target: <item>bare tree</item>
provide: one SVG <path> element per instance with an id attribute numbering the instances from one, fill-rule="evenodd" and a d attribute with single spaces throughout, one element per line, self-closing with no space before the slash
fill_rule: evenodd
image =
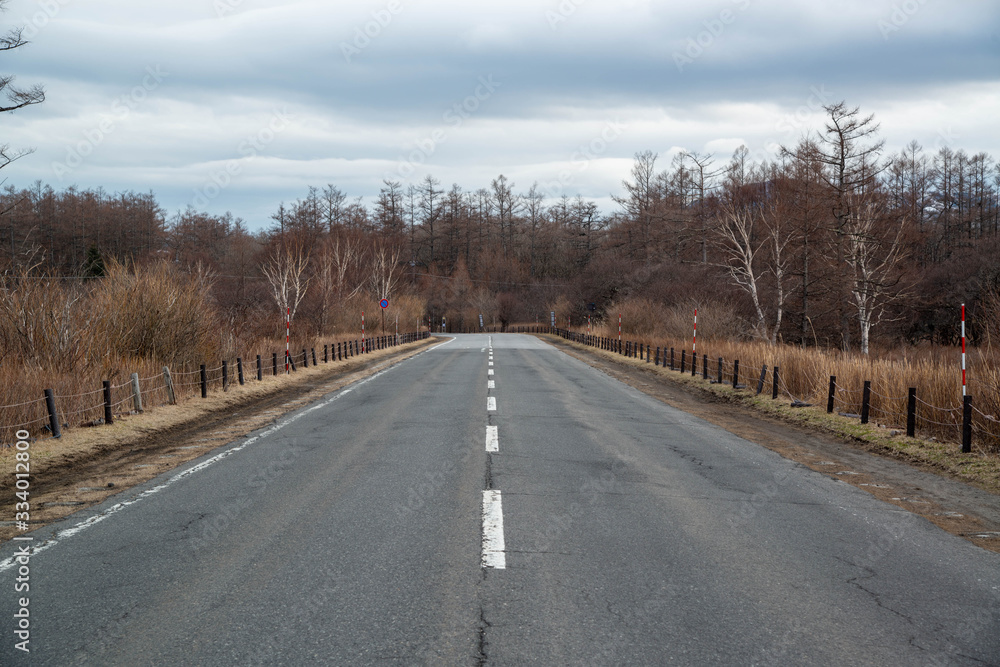
<path id="1" fill-rule="evenodd" d="M 0 112 L 12 112 L 30 105 L 38 104 L 44 101 L 45 97 L 44 88 L 38 84 L 25 88 L 14 85 L 15 76 L 0 74 L 0 96 L 5 97 L 6 101 L 0 102 Z M 0 37 L 0 52 L 8 52 L 24 46 L 29 43 L 23 36 L 24 27 L 19 28 L 12 28 L 5 34 Z M 31 153 L 35 149 L 11 149 L 8 144 L 0 144 L 0 170 L 17 159 Z M 0 12 L 6 11 L 7 0 L 0 0 Z"/>
<path id="2" fill-rule="evenodd" d="M 314 275 L 319 295 L 318 329 L 321 336 L 326 334 L 330 308 L 334 299 L 343 299 L 348 272 L 357 264 L 360 252 L 358 243 L 349 238 L 343 238 L 339 235 L 332 238 L 327 238 L 316 260 L 317 268 Z M 358 285 L 347 297 L 353 296 L 360 290 Z"/>
<path id="3" fill-rule="evenodd" d="M 728 203 L 723 207 L 718 224 L 714 228 L 718 246 L 726 260 L 721 265 L 736 284 L 750 297 L 755 313 L 754 332 L 756 336 L 773 344 L 777 343 L 784 312 L 784 304 L 789 292 L 785 285 L 789 275 L 789 259 L 787 249 L 791 236 L 782 227 L 782 218 L 773 202 L 744 206 Z M 769 273 L 774 283 L 769 307 L 765 301 L 765 280 Z M 773 325 L 769 324 L 767 310 L 773 311 Z"/>
<path id="4" fill-rule="evenodd" d="M 267 262 L 262 266 L 262 270 L 272 289 L 272 294 L 282 314 L 287 316 L 290 323 L 293 319 L 310 283 L 310 279 L 306 274 L 310 259 L 309 254 L 303 247 L 301 243 L 292 241 L 282 247 L 276 246 Z"/>
<path id="5" fill-rule="evenodd" d="M 899 296 L 900 275 L 898 268 L 904 258 L 903 235 L 906 219 L 902 217 L 892 230 L 885 223 L 886 214 L 883 205 L 870 195 L 852 206 L 852 213 L 845 226 L 845 234 L 848 241 L 845 261 L 852 273 L 851 297 L 856 310 L 860 333 L 860 347 L 863 354 L 869 354 L 870 331 L 885 315 L 887 305 Z"/>

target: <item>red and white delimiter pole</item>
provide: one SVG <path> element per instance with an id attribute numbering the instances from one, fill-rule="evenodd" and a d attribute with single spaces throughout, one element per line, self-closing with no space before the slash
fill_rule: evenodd
<path id="1" fill-rule="evenodd" d="M 962 394 L 964 398 L 966 395 L 966 344 L 965 321 L 965 304 L 963 303 L 961 307 L 961 327 L 962 349 L 961 361 L 962 371 Z"/>
<path id="2" fill-rule="evenodd" d="M 619 314 L 618 329 L 618 340 L 621 341 L 622 337 L 622 316 L 623 315 Z"/>
<path id="3" fill-rule="evenodd" d="M 696 307 L 694 317 L 693 341 L 692 346 L 692 359 L 694 360 L 696 357 L 696 347 L 697 325 L 697 315 L 698 311 Z"/>
<path id="4" fill-rule="evenodd" d="M 286 307 L 286 346 L 285 365 L 286 375 L 289 371 L 289 367 L 290 351 L 289 345 L 290 337 L 290 307 Z"/>

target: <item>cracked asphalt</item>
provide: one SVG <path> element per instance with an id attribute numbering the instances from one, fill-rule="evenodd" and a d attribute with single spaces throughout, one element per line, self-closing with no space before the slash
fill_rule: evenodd
<path id="1" fill-rule="evenodd" d="M 643 665 L 983 665 L 1000 664 L 1000 557 L 945 532 L 928 521 L 643 394 L 530 336 L 493 335 L 495 375 L 487 376 L 487 335 L 467 335 L 432 349 L 281 418 L 276 424 L 36 532 L 31 567 L 31 654 L 16 651 L 10 630 L 0 642 L 0 665 L 230 665 L 383 664 L 508 665 L 533 664 Z M 482 568 L 481 499 L 486 488 L 502 491 L 506 569 Z M 0 616 L 10 620 L 15 610 L 14 567 L 0 571 Z M 486 425 L 498 426 L 499 452 L 485 452 Z M 486 396 L 497 397 L 497 410 L 486 412 Z M 0 552 L 0 562 L 16 549 L 9 543 Z"/>

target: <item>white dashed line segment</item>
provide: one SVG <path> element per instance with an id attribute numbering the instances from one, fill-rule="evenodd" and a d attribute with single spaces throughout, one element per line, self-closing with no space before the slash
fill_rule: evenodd
<path id="1" fill-rule="evenodd" d="M 506 565 L 501 494 L 500 490 L 485 490 L 483 494 L 483 506 L 482 513 L 483 519 L 482 566 L 486 568 L 505 569 Z"/>
<path id="2" fill-rule="evenodd" d="M 499 448 L 498 430 L 498 426 L 492 425 L 487 425 L 485 448 L 487 452 L 498 452 Z"/>

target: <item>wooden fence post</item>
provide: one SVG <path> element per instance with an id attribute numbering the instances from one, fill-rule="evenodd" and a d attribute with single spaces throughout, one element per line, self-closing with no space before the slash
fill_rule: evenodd
<path id="1" fill-rule="evenodd" d="M 865 380 L 863 384 L 863 390 L 861 414 L 861 424 L 869 424 L 870 410 L 871 382 L 870 380 Z"/>
<path id="2" fill-rule="evenodd" d="M 963 397 L 963 416 L 962 439 L 962 453 L 971 453 L 972 427 L 972 396 L 967 395 Z"/>
<path id="3" fill-rule="evenodd" d="M 131 383 L 133 394 L 133 400 L 134 408 L 137 413 L 142 413 L 143 411 L 138 373 L 131 373 Z"/>
<path id="4" fill-rule="evenodd" d="M 113 423 L 112 396 L 111 395 L 111 385 L 110 381 L 106 380 L 102 382 L 103 388 L 105 423 L 109 425 Z"/>
<path id="5" fill-rule="evenodd" d="M 238 382 L 242 386 L 245 384 L 244 377 L 243 365 L 241 357 L 237 357 Z"/>
<path id="6" fill-rule="evenodd" d="M 828 394 L 827 411 L 828 414 L 832 413 L 834 408 L 834 404 L 836 387 L 836 376 L 831 376 L 830 378 Z"/>
<path id="7" fill-rule="evenodd" d="M 169 404 L 176 405 L 176 397 L 169 367 L 165 366 L 163 368 L 163 374 L 168 397 Z"/>
<path id="8" fill-rule="evenodd" d="M 61 438 L 61 430 L 58 418 L 53 391 L 52 389 L 45 389 L 44 392 L 49 421 L 50 429 L 54 438 Z"/>
<path id="9" fill-rule="evenodd" d="M 207 398 L 207 378 L 206 365 L 201 363 L 200 368 L 201 394 L 202 399 Z"/>
<path id="10" fill-rule="evenodd" d="M 772 400 L 778 399 L 779 385 L 779 366 L 774 366 L 772 373 Z"/>
<path id="11" fill-rule="evenodd" d="M 907 414 L 907 437 L 915 437 L 916 411 L 916 388 L 909 388 L 908 391 Z"/>

